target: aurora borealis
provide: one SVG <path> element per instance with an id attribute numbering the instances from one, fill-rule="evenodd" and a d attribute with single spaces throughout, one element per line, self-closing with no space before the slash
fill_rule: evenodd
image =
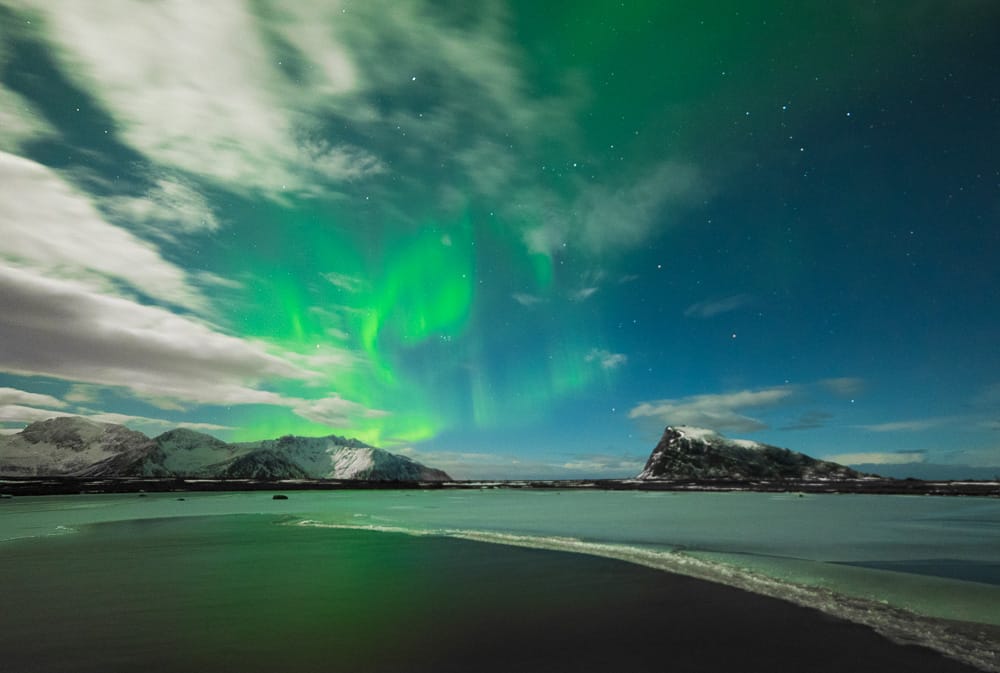
<path id="1" fill-rule="evenodd" d="M 1000 466 L 1000 272 L 1000 5 L 990 0 L 813 3 L 807 2 L 407 2 L 0 0 L 0 424 L 9 432 L 56 414 L 81 414 L 155 433 L 182 423 L 231 440 L 338 433 L 415 456 L 458 477 L 621 476 L 636 474 L 665 423 L 688 423 L 848 462 Z"/>

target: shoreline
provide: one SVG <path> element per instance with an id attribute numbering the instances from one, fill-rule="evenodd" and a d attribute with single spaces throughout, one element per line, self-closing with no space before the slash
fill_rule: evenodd
<path id="1" fill-rule="evenodd" d="M 122 529 L 119 523 L 98 524 L 79 554 L 67 559 L 72 543 L 64 538 L 55 553 L 35 544 L 19 548 L 19 576 L 34 576 L 32 559 L 58 557 L 62 566 L 91 568 L 97 582 L 72 599 L 95 631 L 80 639 L 75 628 L 53 634 L 67 648 L 55 648 L 25 635 L 35 633 L 37 620 L 11 615 L 4 635 L 8 661 L 25 670 L 97 670 L 64 665 L 86 660 L 95 645 L 120 631 L 106 620 L 109 608 L 100 593 L 120 576 L 128 582 L 120 609 L 137 617 L 128 623 L 135 626 L 113 655 L 135 667 L 162 643 L 155 611 L 149 611 L 142 569 L 165 549 L 154 545 L 132 547 L 124 533 L 167 531 L 168 539 L 235 541 L 254 561 L 233 573 L 228 556 L 202 555 L 179 587 L 169 577 L 155 587 L 180 598 L 163 606 L 167 615 L 211 612 L 219 622 L 265 610 L 274 612 L 267 618 L 249 621 L 248 630 L 221 650 L 217 640 L 181 639 L 185 646 L 157 661 L 156 671 L 216 670 L 244 648 L 248 636 L 260 647 L 235 667 L 249 671 L 275 670 L 282 661 L 296 670 L 358 670 L 425 673 L 535 671 L 676 670 L 709 673 L 793 671 L 812 673 L 973 673 L 984 668 L 946 656 L 926 646 L 895 643 L 863 625 L 760 594 L 593 554 L 566 556 L 542 548 L 516 549 L 506 538 L 504 548 L 487 549 L 485 539 L 430 536 L 375 535 L 376 531 L 323 531 L 287 524 L 197 520 L 190 526 L 182 521 L 159 521 L 152 527 Z M 372 570 L 372 586 L 349 594 L 352 599 L 339 608 L 334 599 L 367 575 L 350 574 L 360 558 L 396 559 Z M 362 645 L 349 634 L 332 646 L 322 636 L 335 635 L 360 616 L 392 628 L 363 634 Z M 205 564 L 218 571 L 207 599 L 204 587 L 185 588 L 204 571 Z M 398 623 L 380 617 L 397 605 L 407 617 Z M 425 588 L 416 599 L 400 590 L 412 581 Z M 69 627 L 74 621 L 62 621 L 62 605 L 52 605 L 51 620 Z M 32 582 L 15 581 L 19 599 L 30 594 Z M 175 559 L 189 556 L 184 546 L 166 547 Z M 235 614 L 224 607 L 233 595 L 242 608 Z M 300 610 L 324 619 L 295 622 Z M 354 549 L 338 567 L 336 549 Z M 191 654 L 204 652 L 201 666 L 191 666 Z M 330 573 L 325 559 L 348 574 Z M 366 652 L 387 640 L 397 646 Z M 376 601 L 362 606 L 374 587 Z M 105 671 L 114 660 L 102 661 Z"/>
<path id="2" fill-rule="evenodd" d="M 242 492 L 272 490 L 473 490 L 496 489 L 525 490 L 588 490 L 678 492 L 747 492 L 825 494 L 914 495 L 982 497 L 1000 497 L 1000 481 L 934 481 L 869 478 L 849 480 L 665 480 L 611 479 L 579 480 L 464 480 L 411 482 L 320 479 L 263 480 L 239 479 L 110 477 L 97 478 L 79 477 L 9 477 L 0 477 L 0 497 L 121 493 L 208 492 Z"/>
<path id="3" fill-rule="evenodd" d="M 761 597 L 781 600 L 787 604 L 820 612 L 830 617 L 868 628 L 897 644 L 925 647 L 982 670 L 1000 673 L 1000 626 L 990 621 L 990 612 L 979 621 L 962 621 L 946 611 L 931 617 L 893 601 L 879 600 L 864 594 L 784 579 L 784 573 L 773 574 L 689 553 L 666 542 L 653 546 L 631 541 L 644 538 L 631 538 L 618 542 L 568 535 L 541 533 L 497 532 L 466 525 L 418 523 L 408 525 L 354 521 L 320 521 L 306 513 L 310 510 L 289 511 L 281 504 L 282 525 L 403 534 L 413 537 L 434 537 L 575 554 L 589 557 L 610 559 L 663 572 L 671 576 L 696 579 Z M 158 503 L 186 499 L 170 497 L 172 492 L 165 491 L 148 499 L 110 496 L 116 502 L 135 502 L 143 512 L 159 511 L 138 503 Z M 229 514 L 269 514 L 270 504 L 259 508 L 255 505 L 251 511 L 234 511 L 209 515 L 224 518 Z M 97 519 L 82 524 L 133 520 L 127 509 L 107 520 Z M 202 514 L 171 514 L 174 508 L 167 508 L 164 519 L 185 518 Z M 520 501 L 521 496 L 496 492 L 497 496 Z M 69 527 L 59 526 L 63 532 L 73 532 L 75 523 Z M 33 501 L 47 510 L 44 498 Z M 550 498 L 546 502 L 559 503 L 563 498 Z M 252 502 L 264 503 L 254 495 Z M 211 500 L 213 493 L 204 493 Z M 15 503 L 12 512 L 20 509 Z M 118 512 L 117 505 L 109 511 Z M 800 502 L 786 497 L 788 502 Z"/>
<path id="4" fill-rule="evenodd" d="M 459 529 L 413 529 L 397 526 L 325 523 L 311 520 L 303 520 L 287 525 L 408 535 L 414 537 L 437 537 L 458 539 L 481 543 L 575 554 L 615 560 L 740 591 L 758 597 L 773 599 L 818 612 L 833 618 L 868 628 L 895 645 L 924 648 L 981 671 L 1000 673 L 1000 626 L 929 617 L 908 610 L 838 593 L 829 589 L 786 582 L 758 573 L 678 553 L 645 549 L 625 544 L 591 542 L 570 537 L 549 537 Z"/>

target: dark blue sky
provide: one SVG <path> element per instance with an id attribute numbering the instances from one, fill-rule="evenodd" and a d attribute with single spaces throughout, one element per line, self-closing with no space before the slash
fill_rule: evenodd
<path id="1" fill-rule="evenodd" d="M 986 470 L 1000 467 L 1000 374 L 997 252 L 1000 248 L 1000 7 L 990 1 L 879 3 L 676 3 L 451 3 L 161 2 L 0 2 L 0 422 L 8 433 L 55 414 L 81 414 L 155 433 L 182 423 L 230 439 L 337 432 L 416 456 L 460 476 L 624 476 L 637 472 L 665 424 L 693 424 L 852 463 L 967 465 Z"/>

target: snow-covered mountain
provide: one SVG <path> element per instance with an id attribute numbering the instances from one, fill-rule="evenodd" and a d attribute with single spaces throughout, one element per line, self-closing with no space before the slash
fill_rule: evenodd
<path id="1" fill-rule="evenodd" d="M 278 439 L 232 445 L 241 449 L 251 449 L 242 459 L 252 470 L 257 455 L 264 460 L 272 460 L 277 455 L 307 475 L 318 478 L 357 479 L 380 481 L 445 481 L 451 478 L 443 471 L 427 467 L 409 458 L 367 445 L 358 440 L 340 437 L 334 435 L 316 438 L 289 435 Z"/>
<path id="2" fill-rule="evenodd" d="M 300 478 L 387 481 L 442 481 L 451 479 L 447 474 L 402 456 L 369 446 L 357 440 L 334 436 L 314 438 L 290 436 L 248 443 L 229 444 L 209 435 L 182 428 L 166 432 L 153 439 L 120 425 L 100 423 L 77 417 L 62 417 L 33 423 L 17 434 L 0 438 L 0 476 L 126 476 L 281 479 Z"/>
<path id="3" fill-rule="evenodd" d="M 117 473 L 130 474 L 135 472 L 135 466 L 155 457 L 158 447 L 155 442 L 145 435 L 120 425 L 94 422 L 80 417 L 60 417 L 30 424 L 20 433 L 0 438 L 0 475 L 9 476 L 98 476 Z"/>
<path id="4" fill-rule="evenodd" d="M 818 460 L 804 454 L 777 447 L 748 440 L 728 439 L 711 430 L 686 426 L 672 427 L 668 426 L 637 479 L 653 480 L 658 479 L 856 479 L 865 475 L 833 462 Z"/>

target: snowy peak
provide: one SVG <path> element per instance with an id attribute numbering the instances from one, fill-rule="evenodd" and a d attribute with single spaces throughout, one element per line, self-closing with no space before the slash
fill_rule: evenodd
<path id="1" fill-rule="evenodd" d="M 650 456 L 643 471 L 638 475 L 639 479 L 848 479 L 859 478 L 862 474 L 835 463 L 818 460 L 804 454 L 750 440 L 728 439 L 711 430 L 686 426 L 668 426 Z"/>
<path id="2" fill-rule="evenodd" d="M 451 479 L 446 473 L 352 439 L 334 435 L 313 438 L 288 435 L 277 439 L 235 444 L 229 444 L 209 435 L 182 428 L 170 430 L 153 439 L 120 425 L 99 423 L 78 417 L 63 417 L 31 424 L 18 434 L 0 438 L 0 476 L 135 476 L 267 479 L 271 480 L 304 478 L 385 481 L 442 481 Z"/>
<path id="3" fill-rule="evenodd" d="M 116 424 L 100 423 L 78 417 L 59 417 L 33 423 L 17 434 L 0 439 L 0 474 L 15 476 L 101 476 L 120 473 L 136 474 L 135 466 L 157 452 L 157 445 L 144 434 Z"/>
<path id="4" fill-rule="evenodd" d="M 423 465 L 404 456 L 400 456 L 368 445 L 358 440 L 333 435 L 313 438 L 288 435 L 278 439 L 237 445 L 255 452 L 270 451 L 280 455 L 312 478 L 349 479 L 380 481 L 442 481 L 450 479 L 446 473 Z"/>
<path id="5" fill-rule="evenodd" d="M 668 426 L 665 431 L 665 436 L 669 433 L 670 435 L 679 439 L 684 438 L 695 440 L 710 441 L 723 441 L 724 439 L 721 435 L 713 430 L 691 426 L 682 425 L 673 427 Z"/>
<path id="6" fill-rule="evenodd" d="M 171 450 L 192 450 L 205 448 L 214 449 L 221 449 L 228 446 L 225 442 L 207 434 L 198 432 L 182 427 L 165 432 L 153 439 L 162 447 Z"/>

